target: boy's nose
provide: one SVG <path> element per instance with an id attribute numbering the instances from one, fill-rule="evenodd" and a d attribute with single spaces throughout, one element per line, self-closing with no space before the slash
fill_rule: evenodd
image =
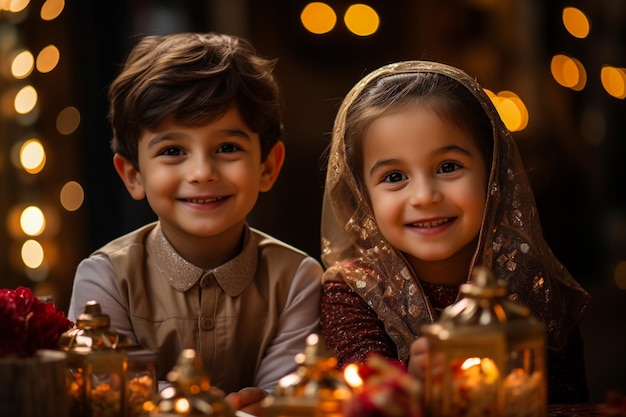
<path id="1" fill-rule="evenodd" d="M 196 157 L 190 159 L 187 169 L 187 177 L 189 182 L 200 183 L 215 181 L 217 178 L 217 171 L 214 166 L 210 159 L 205 157 Z"/>

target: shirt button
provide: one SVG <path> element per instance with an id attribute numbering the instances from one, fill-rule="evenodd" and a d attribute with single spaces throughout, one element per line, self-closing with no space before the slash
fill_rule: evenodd
<path id="1" fill-rule="evenodd" d="M 202 329 L 207 330 L 212 330 L 214 327 L 214 322 L 212 318 L 206 318 L 206 317 L 201 319 L 201 325 Z"/>

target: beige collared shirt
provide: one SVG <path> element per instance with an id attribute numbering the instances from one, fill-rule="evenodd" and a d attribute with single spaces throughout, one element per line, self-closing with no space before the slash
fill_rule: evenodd
<path id="1" fill-rule="evenodd" d="M 271 392 L 281 377 L 295 370 L 294 356 L 304 349 L 306 336 L 317 331 L 322 269 L 318 262 L 302 252 L 255 229 L 247 228 L 242 252 L 228 262 L 212 270 L 203 270 L 184 260 L 167 241 L 158 223 L 152 223 L 111 242 L 80 263 L 76 273 L 68 317 L 73 321 L 82 312 L 87 301 L 95 299 L 111 317 L 112 326 L 119 332 L 127 335 L 144 347 L 159 349 L 159 373 L 162 379 L 174 365 L 179 353 L 186 348 L 193 348 L 199 352 L 215 386 L 229 393 L 248 386 L 256 386 Z"/>

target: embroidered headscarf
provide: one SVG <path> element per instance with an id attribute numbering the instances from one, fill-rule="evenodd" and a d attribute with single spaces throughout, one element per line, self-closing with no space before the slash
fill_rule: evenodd
<path id="1" fill-rule="evenodd" d="M 468 280 L 474 267 L 480 265 L 490 268 L 497 277 L 507 281 L 510 298 L 518 301 L 529 307 L 535 316 L 546 324 L 548 331 L 548 347 L 557 350 L 565 346 L 568 332 L 579 320 L 589 300 L 588 295 L 556 258 L 544 239 L 532 190 L 514 139 L 503 123 L 491 100 L 477 81 L 459 69 L 443 64 L 424 61 L 407 61 L 384 66 L 366 76 L 354 86 L 344 99 L 336 117 L 329 152 L 322 215 L 322 261 L 328 269 L 324 276 L 324 280 L 343 280 L 368 303 L 385 324 L 385 329 L 396 345 L 399 358 L 407 358 L 411 341 L 420 334 L 420 325 L 435 321 L 437 317 L 423 291 L 419 280 L 404 256 L 387 242 L 378 228 L 358 171 L 360 155 L 346 141 L 347 130 L 354 127 L 347 125 L 352 110 L 371 87 L 385 77 L 400 74 L 434 73 L 451 78 L 470 91 L 480 104 L 491 122 L 493 133 L 493 146 L 487 155 L 492 155 L 485 210 L 476 250 L 468 272 Z"/>

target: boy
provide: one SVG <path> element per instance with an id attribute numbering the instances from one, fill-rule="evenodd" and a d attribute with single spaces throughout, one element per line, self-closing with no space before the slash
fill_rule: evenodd
<path id="1" fill-rule="evenodd" d="M 260 57 L 246 40 L 227 35 L 187 33 L 143 38 L 131 52 L 120 75 L 112 82 L 109 92 L 115 168 L 133 199 L 146 199 L 159 219 L 105 245 L 78 265 L 68 315 L 74 321 L 89 300 L 96 300 L 111 318 L 112 327 L 141 345 L 158 350 L 160 380 L 173 367 L 181 350 L 193 347 L 201 357 L 214 386 L 229 394 L 227 398 L 239 409 L 257 414 L 260 400 L 277 385 L 279 378 L 295 370 L 294 355 L 303 350 L 308 334 L 317 331 L 322 268 L 313 258 L 247 225 L 246 217 L 254 206 L 259 193 L 272 189 L 284 160 L 279 88 L 272 73 L 274 62 Z"/>

